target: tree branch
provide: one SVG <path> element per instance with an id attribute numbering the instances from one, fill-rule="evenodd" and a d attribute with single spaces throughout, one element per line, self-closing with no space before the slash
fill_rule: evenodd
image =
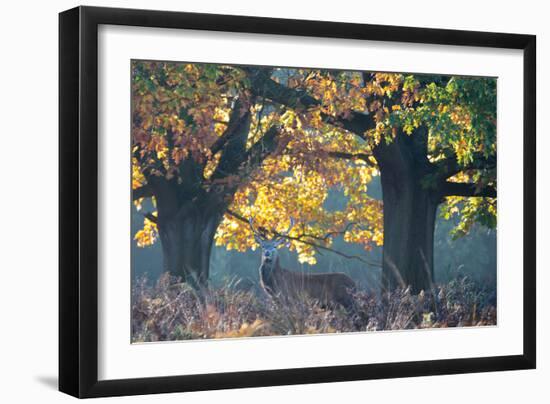
<path id="1" fill-rule="evenodd" d="M 445 182 L 440 189 L 442 196 L 452 196 L 475 197 L 484 197 L 497 198 L 497 192 L 495 188 L 491 186 L 484 186 L 480 187 L 476 184 L 470 183 L 465 183 Z"/>
<path id="2" fill-rule="evenodd" d="M 258 167 L 265 158 L 276 149 L 277 143 L 277 138 L 280 133 L 280 128 L 275 125 L 268 129 L 264 135 L 253 145 L 250 147 L 242 161 L 248 161 L 249 166 Z"/>
<path id="3" fill-rule="evenodd" d="M 223 122 L 227 125 L 222 135 L 216 139 L 210 148 L 212 154 L 216 154 L 217 152 L 221 151 L 231 138 L 236 135 L 242 123 L 243 114 L 242 116 L 241 111 L 242 106 L 241 102 L 237 99 L 234 104 L 232 109 L 230 118 L 228 123 Z"/>
<path id="4" fill-rule="evenodd" d="M 343 257 L 347 259 L 354 259 L 362 262 L 368 265 L 377 267 L 381 267 L 381 264 L 367 260 L 361 256 L 355 255 L 349 255 L 340 251 L 303 239 L 304 235 L 297 237 L 282 234 L 274 230 L 270 230 L 268 231 L 277 237 L 284 238 L 288 240 L 296 241 L 313 247 L 316 249 L 321 250 L 328 251 Z M 242 222 L 249 224 L 249 220 L 237 213 L 227 208 L 226 213 Z"/>
<path id="5" fill-rule="evenodd" d="M 148 212 L 144 213 L 143 212 L 143 216 L 152 222 L 156 224 L 158 223 L 158 217 L 154 216 L 152 213 Z"/>
<path id="6" fill-rule="evenodd" d="M 449 178 L 463 171 L 478 169 L 491 169 L 496 168 L 497 158 L 494 156 L 485 157 L 482 153 L 475 153 L 473 160 L 471 163 L 465 166 L 459 164 L 456 155 L 452 155 L 452 156 L 439 161 L 433 164 L 442 178 Z"/>
<path id="7" fill-rule="evenodd" d="M 214 180 L 236 174 L 241 163 L 242 156 L 246 151 L 246 144 L 249 133 L 251 121 L 251 115 L 249 109 L 241 116 L 240 109 L 240 103 L 236 101 L 232 114 L 231 121 L 223 135 L 215 143 L 211 149 L 214 154 L 222 150 L 222 155 L 214 173 L 211 178 Z"/>
<path id="8" fill-rule="evenodd" d="M 376 168 L 376 164 L 375 164 L 369 159 L 370 155 L 365 153 L 350 153 L 334 151 L 329 151 L 328 154 L 329 157 L 352 160 L 357 159 L 364 161 L 367 165 L 369 165 Z"/>
<path id="9" fill-rule="evenodd" d="M 306 112 L 310 108 L 321 106 L 321 102 L 313 97 L 305 91 L 288 88 L 272 80 L 269 74 L 263 70 L 256 68 L 248 68 L 246 67 L 242 69 L 248 74 L 251 84 L 251 90 L 255 95 L 268 98 L 275 102 L 296 110 L 302 112 Z M 336 126 L 342 127 L 347 130 L 354 133 L 363 138 L 365 131 L 375 127 L 375 122 L 372 116 L 356 112 L 351 112 L 348 118 L 339 118 L 323 113 L 321 114 L 324 121 Z"/>
<path id="10" fill-rule="evenodd" d="M 244 178 L 252 172 L 256 168 L 260 166 L 265 158 L 275 150 L 277 146 L 277 138 L 279 134 L 279 127 L 274 125 L 269 129 L 265 133 L 260 140 L 259 140 L 246 151 L 233 156 L 232 167 L 235 168 L 231 170 L 223 169 L 218 166 L 215 173 L 212 177 L 213 182 L 218 182 L 232 175 L 236 175 L 241 178 Z"/>
<path id="11" fill-rule="evenodd" d="M 352 227 L 358 223 L 355 222 L 349 222 L 342 231 L 332 231 L 327 233 L 323 236 L 318 236 L 306 233 L 303 233 L 296 238 L 300 239 L 304 237 L 315 239 L 321 241 L 325 241 L 331 237 L 332 236 L 343 235 Z"/>
<path id="12" fill-rule="evenodd" d="M 152 197 L 153 195 L 152 190 L 150 186 L 146 184 L 147 185 L 144 185 L 139 188 L 132 190 L 132 199 L 135 200 L 142 198 L 148 197 Z"/>

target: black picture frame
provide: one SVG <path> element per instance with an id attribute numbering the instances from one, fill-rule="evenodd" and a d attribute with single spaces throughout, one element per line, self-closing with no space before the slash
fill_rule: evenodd
<path id="1" fill-rule="evenodd" d="M 59 390 L 77 397 L 96 397 L 314 383 L 524 369 L 533 369 L 536 365 L 536 182 L 535 178 L 536 62 L 536 36 L 526 35 L 342 23 L 158 11 L 85 7 L 78 7 L 59 14 L 59 142 L 60 164 L 59 217 Z M 523 355 L 506 356 L 290 369 L 98 381 L 98 95 L 98 28 L 100 24 L 302 36 L 414 43 L 518 49 L 523 51 L 524 64 L 523 125 L 524 156 L 523 313 Z"/>

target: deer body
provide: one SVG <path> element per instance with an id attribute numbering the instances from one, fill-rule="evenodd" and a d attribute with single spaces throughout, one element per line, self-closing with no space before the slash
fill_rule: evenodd
<path id="1" fill-rule="evenodd" d="M 278 296 L 298 298 L 304 294 L 313 299 L 319 301 L 322 305 L 331 306 L 335 304 L 339 304 L 346 308 L 350 308 L 353 304 L 353 300 L 349 292 L 355 289 L 355 283 L 350 277 L 343 273 L 327 273 L 309 274 L 291 271 L 281 267 L 277 258 L 275 262 L 269 263 L 263 263 L 260 267 L 260 280 L 262 288 L 269 294 L 273 296 Z"/>
<path id="2" fill-rule="evenodd" d="M 333 306 L 338 303 L 348 310 L 353 307 L 353 298 L 350 293 L 356 286 L 354 281 L 344 273 L 327 273 L 309 274 L 291 271 L 280 266 L 277 247 L 285 241 L 281 237 L 269 240 L 257 233 L 251 223 L 256 239 L 262 249 L 262 261 L 259 269 L 261 286 L 270 296 L 281 298 L 298 298 L 306 295 L 326 306 Z"/>

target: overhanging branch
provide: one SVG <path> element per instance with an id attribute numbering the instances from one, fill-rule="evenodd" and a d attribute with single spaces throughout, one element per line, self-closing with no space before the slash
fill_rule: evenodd
<path id="1" fill-rule="evenodd" d="M 334 249 L 316 243 L 308 240 L 303 239 L 304 235 L 297 237 L 282 234 L 274 230 L 268 231 L 274 235 L 274 236 L 287 239 L 288 240 L 296 241 L 313 247 L 317 250 L 321 250 L 328 251 L 335 254 L 343 257 L 347 259 L 354 259 L 362 262 L 368 265 L 376 267 L 381 267 L 381 264 L 368 260 L 363 257 L 356 255 L 350 255 Z M 227 208 L 226 213 L 242 222 L 249 224 L 249 220 L 237 213 Z M 334 232 L 334 234 L 338 234 L 341 232 Z"/>
<path id="2" fill-rule="evenodd" d="M 313 97 L 305 91 L 293 89 L 282 85 L 272 80 L 267 72 L 254 68 L 243 68 L 248 74 L 252 85 L 250 89 L 255 95 L 267 98 L 275 102 L 296 110 L 300 112 L 305 112 L 309 109 L 321 106 L 321 102 Z M 347 118 L 339 118 L 323 113 L 321 114 L 324 121 L 336 126 L 341 127 L 362 137 L 367 130 L 375 127 L 375 122 L 372 116 L 356 112 L 351 112 Z"/>
<path id="3" fill-rule="evenodd" d="M 495 188 L 491 186 L 480 186 L 476 184 L 470 183 L 465 183 L 445 182 L 440 189 L 442 196 L 452 196 L 475 197 L 484 197 L 497 198 L 497 192 Z"/>
<path id="4" fill-rule="evenodd" d="M 139 188 L 132 190 L 132 199 L 135 200 L 142 198 L 148 197 L 152 197 L 153 195 L 151 187 L 148 185 L 144 185 Z"/>
<path id="5" fill-rule="evenodd" d="M 242 103 L 237 99 L 234 104 L 232 109 L 230 118 L 229 122 L 225 123 L 227 125 L 222 135 L 216 139 L 210 148 L 212 154 L 215 154 L 223 149 L 232 137 L 238 134 L 238 132 L 241 128 L 243 120 L 243 114 L 241 114 Z"/>
<path id="6" fill-rule="evenodd" d="M 368 165 L 373 166 L 371 167 L 376 167 L 376 163 L 375 165 L 369 158 L 372 157 L 368 154 L 364 153 L 352 153 L 333 151 L 329 151 L 331 152 L 328 152 L 329 157 L 342 159 L 353 160 L 358 159 L 363 161 Z"/>
<path id="7" fill-rule="evenodd" d="M 142 215 L 150 221 L 156 224 L 158 223 L 158 217 L 153 215 L 152 213 L 148 212 L 144 213 Z"/>
<path id="8" fill-rule="evenodd" d="M 236 101 L 233 111 L 231 121 L 223 136 L 222 134 L 223 141 L 219 146 L 219 150 L 216 149 L 216 142 L 211 149 L 214 154 L 218 151 L 222 152 L 220 160 L 212 176 L 213 180 L 224 178 L 238 173 L 239 167 L 242 162 L 243 155 L 246 154 L 246 144 L 249 133 L 251 122 L 251 115 L 249 109 L 241 115 L 240 110 L 240 103 Z"/>
<path id="9" fill-rule="evenodd" d="M 275 151 L 277 144 L 277 138 L 280 133 L 280 128 L 275 125 L 270 127 L 262 137 L 253 145 L 250 147 L 242 161 L 247 161 L 250 166 L 254 167 L 258 167 L 266 157 L 274 151 Z"/>
<path id="10" fill-rule="evenodd" d="M 435 168 L 442 178 L 449 178 L 463 171 L 486 169 L 492 169 L 496 168 L 496 156 L 491 156 L 487 157 L 480 153 L 476 153 L 473 157 L 473 161 L 466 165 L 461 165 L 458 161 L 455 155 L 444 159 L 434 163 Z"/>

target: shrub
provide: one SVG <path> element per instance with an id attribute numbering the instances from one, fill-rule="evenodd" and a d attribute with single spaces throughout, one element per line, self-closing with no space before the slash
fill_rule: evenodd
<path id="1" fill-rule="evenodd" d="M 355 309 L 349 312 L 340 307 L 328 308 L 306 296 L 273 298 L 263 293 L 258 294 L 249 288 L 242 289 L 237 282 L 228 282 L 220 287 L 198 292 L 168 274 L 163 274 L 155 284 L 150 285 L 144 277 L 135 282 L 132 291 L 132 342 L 172 341 L 177 340 L 222 338 L 350 332 L 496 325 L 496 294 L 484 289 L 467 277 L 461 277 L 443 285 L 435 285 L 431 291 L 422 291 L 418 294 L 412 294 L 409 288 L 377 294 L 361 291 L 354 292 Z"/>

